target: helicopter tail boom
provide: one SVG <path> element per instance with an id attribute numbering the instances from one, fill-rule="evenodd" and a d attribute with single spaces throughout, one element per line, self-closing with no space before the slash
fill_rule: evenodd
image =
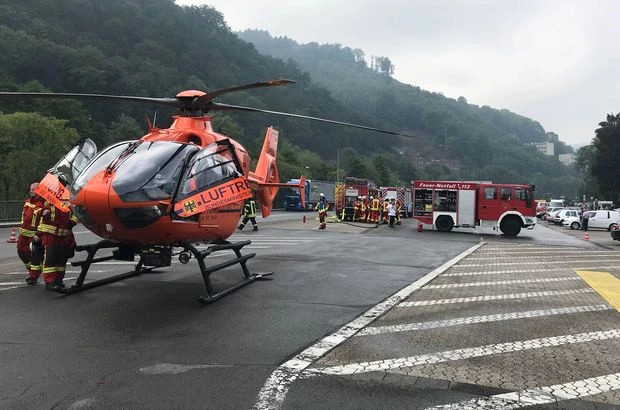
<path id="1" fill-rule="evenodd" d="M 278 137 L 278 131 L 272 127 L 268 127 L 266 132 L 265 138 L 259 159 L 255 171 L 249 173 L 248 180 L 252 189 L 256 191 L 261 208 L 262 216 L 266 217 L 271 214 L 273 203 L 279 187 L 295 187 L 300 189 L 300 199 L 305 207 L 305 177 L 301 176 L 299 184 L 279 183 L 279 176 L 276 164 Z"/>

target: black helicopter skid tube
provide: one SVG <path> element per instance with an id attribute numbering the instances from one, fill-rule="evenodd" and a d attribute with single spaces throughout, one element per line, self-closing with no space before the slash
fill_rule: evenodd
<path id="1" fill-rule="evenodd" d="M 77 279 L 75 284 L 67 288 L 54 287 L 53 290 L 68 295 L 112 283 L 142 274 L 151 270 L 155 267 L 144 268 L 142 257 L 140 259 L 134 270 L 129 272 L 97 280 L 84 283 L 87 274 L 92 264 L 105 261 L 120 259 L 115 255 L 107 256 L 95 258 L 96 253 L 101 249 L 114 248 L 119 248 L 120 244 L 117 241 L 103 240 L 94 244 L 77 246 L 76 252 L 86 251 L 87 255 L 85 260 L 70 263 L 73 266 L 81 266 L 81 272 Z"/>
<path id="2" fill-rule="evenodd" d="M 185 250 L 192 253 L 198 262 L 205 284 L 207 295 L 198 297 L 198 301 L 205 305 L 212 303 L 225 296 L 257 280 L 274 273 L 272 272 L 251 274 L 245 263 L 250 259 L 256 256 L 255 252 L 244 255 L 241 254 L 241 249 L 245 246 L 250 244 L 251 240 L 247 240 L 233 243 L 226 241 L 220 244 L 211 245 L 206 250 L 198 250 L 192 243 L 188 242 L 182 243 Z M 215 291 L 209 275 L 215 272 L 237 264 L 240 264 L 244 275 L 243 279 L 236 283 L 218 292 Z M 236 258 L 230 260 L 208 268 L 205 263 L 205 258 L 214 252 L 223 250 L 233 250 L 236 256 Z"/>

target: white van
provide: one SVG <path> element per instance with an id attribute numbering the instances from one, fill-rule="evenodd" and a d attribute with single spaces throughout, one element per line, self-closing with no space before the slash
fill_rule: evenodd
<path id="1" fill-rule="evenodd" d="M 609 231 L 613 225 L 617 225 L 620 224 L 620 212 L 616 211 L 602 210 L 596 211 L 589 211 L 588 229 L 593 228 L 605 229 Z"/>
<path id="2" fill-rule="evenodd" d="M 553 208 L 561 208 L 565 207 L 565 201 L 562 199 L 551 199 L 549 203 L 548 207 Z"/>

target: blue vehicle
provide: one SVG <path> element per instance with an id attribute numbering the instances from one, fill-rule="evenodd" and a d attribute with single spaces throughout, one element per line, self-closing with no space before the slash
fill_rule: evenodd
<path id="1" fill-rule="evenodd" d="M 288 195 L 284 197 L 284 209 L 287 211 L 306 211 L 306 210 L 302 205 L 301 200 L 299 195 Z"/>

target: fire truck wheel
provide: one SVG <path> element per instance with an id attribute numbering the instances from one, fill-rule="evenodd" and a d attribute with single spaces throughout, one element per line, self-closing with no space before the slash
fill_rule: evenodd
<path id="1" fill-rule="evenodd" d="M 454 225 L 453 219 L 449 216 L 445 215 L 441 215 L 436 219 L 435 224 L 436 227 L 438 231 L 443 232 L 450 232 L 452 229 Z"/>
<path id="2" fill-rule="evenodd" d="M 520 233 L 521 229 L 521 222 L 517 218 L 513 217 L 508 217 L 501 221 L 500 228 L 501 232 L 505 235 L 510 236 L 516 236 Z"/>

